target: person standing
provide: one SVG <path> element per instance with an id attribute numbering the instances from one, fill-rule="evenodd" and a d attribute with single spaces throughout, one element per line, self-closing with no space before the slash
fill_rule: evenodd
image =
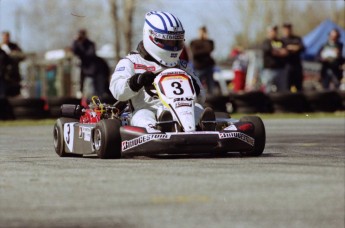
<path id="1" fill-rule="evenodd" d="M 10 60 L 6 52 L 1 49 L 0 50 L 0 98 L 5 98 L 6 96 L 6 84 L 5 77 L 6 69 L 10 62 Z"/>
<path id="2" fill-rule="evenodd" d="M 190 46 L 195 73 L 199 78 L 202 83 L 206 88 L 208 93 L 213 94 L 215 86 L 215 82 L 213 78 L 213 74 L 215 63 L 214 59 L 212 58 L 211 54 L 214 49 L 214 44 L 213 40 L 209 39 L 208 36 L 207 28 L 204 26 L 199 29 L 199 38 L 191 41 Z"/>
<path id="3" fill-rule="evenodd" d="M 20 94 L 20 92 L 21 84 L 20 86 L 21 78 L 19 67 L 19 63 L 23 60 L 25 59 L 25 57 L 19 45 L 11 41 L 10 33 L 8 31 L 4 31 L 3 33 L 2 31 L 2 41 L 0 46 L 3 51 L 8 55 L 9 59 L 9 61 L 6 68 L 4 78 L 6 86 L 6 95 L 11 96 L 16 96 Z"/>
<path id="4" fill-rule="evenodd" d="M 303 91 L 303 70 L 301 58 L 301 54 L 305 49 L 302 39 L 298 36 L 293 33 L 293 29 L 292 24 L 288 23 L 284 23 L 282 31 L 283 35 L 282 40 L 285 45 L 288 52 L 286 59 L 286 72 L 288 80 L 288 89 L 294 88 L 298 91 Z"/>
<path id="5" fill-rule="evenodd" d="M 288 53 L 287 49 L 286 49 L 282 40 L 278 38 L 278 26 L 269 26 L 267 29 L 267 37 L 263 43 L 263 65 L 262 78 L 262 82 L 265 86 L 265 90 L 267 93 L 272 92 L 284 92 L 288 91 L 288 83 L 287 76 L 284 69 L 285 65 L 286 57 Z"/>
<path id="6" fill-rule="evenodd" d="M 320 49 L 318 53 L 318 58 L 322 65 L 321 70 L 321 79 L 322 85 L 324 89 L 330 89 L 331 82 L 333 82 L 335 88 L 338 89 L 340 85 L 340 81 L 342 76 L 342 71 L 341 67 L 344 61 L 342 54 L 343 44 L 340 40 L 340 34 L 337 29 L 333 29 L 329 34 L 328 40 Z"/>
<path id="7" fill-rule="evenodd" d="M 72 48 L 73 53 L 80 58 L 81 64 L 80 90 L 85 97 L 89 97 L 93 95 L 96 91 L 98 81 L 96 79 L 97 72 L 96 51 L 95 43 L 87 38 L 87 32 L 84 28 L 78 31 L 77 38 L 73 41 Z"/>

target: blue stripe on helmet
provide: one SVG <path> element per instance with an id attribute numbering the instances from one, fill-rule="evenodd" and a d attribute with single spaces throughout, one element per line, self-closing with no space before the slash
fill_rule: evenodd
<path id="1" fill-rule="evenodd" d="M 154 30 L 158 32 L 167 34 L 169 32 L 167 30 L 163 30 L 158 28 L 154 26 L 146 19 L 145 18 L 145 22 Z"/>
<path id="2" fill-rule="evenodd" d="M 156 13 L 152 14 L 158 16 L 161 20 L 163 24 L 164 28 L 164 31 L 167 32 L 168 30 L 167 31 L 167 26 L 163 17 L 158 13 Z"/>
<path id="3" fill-rule="evenodd" d="M 168 15 L 169 14 L 164 13 L 166 12 L 161 12 L 162 14 L 166 16 L 169 22 L 171 27 L 173 27 L 173 23 Z"/>
<path id="4" fill-rule="evenodd" d="M 180 27 L 180 23 L 179 25 L 178 21 L 175 16 L 171 14 L 171 15 L 174 19 L 176 23 L 177 27 Z"/>
<path id="5" fill-rule="evenodd" d="M 179 19 L 177 19 L 179 23 L 181 26 L 182 30 L 184 30 L 183 26 Z"/>

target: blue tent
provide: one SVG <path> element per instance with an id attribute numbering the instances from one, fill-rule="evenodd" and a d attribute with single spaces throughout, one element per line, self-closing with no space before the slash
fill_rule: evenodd
<path id="1" fill-rule="evenodd" d="M 335 28 L 339 30 L 340 32 L 340 38 L 341 42 L 345 45 L 345 30 L 336 24 L 332 21 L 328 19 L 324 21 L 317 27 L 309 33 L 302 38 L 306 49 L 303 55 L 303 58 L 307 60 L 314 60 L 319 50 L 322 46 L 322 45 L 326 43 L 328 39 L 328 34 L 331 30 Z M 343 48 L 342 54 L 345 58 L 345 48 Z"/>

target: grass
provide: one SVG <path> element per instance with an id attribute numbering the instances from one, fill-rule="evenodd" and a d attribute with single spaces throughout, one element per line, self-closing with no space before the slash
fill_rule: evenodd
<path id="1" fill-rule="evenodd" d="M 344 118 L 345 120 L 345 113 L 343 110 L 342 112 L 326 113 L 321 112 L 313 113 L 284 113 L 262 114 L 241 114 L 237 113 L 231 115 L 232 118 L 239 119 L 243 116 L 250 115 L 257 115 L 261 117 L 263 119 L 299 119 L 320 118 Z M 53 126 L 56 120 L 54 119 L 44 119 L 40 120 L 16 120 L 0 121 L 0 127 L 13 126 Z"/>
<path id="2" fill-rule="evenodd" d="M 56 120 L 54 119 L 49 119 L 35 120 L 31 120 L 27 119 L 29 120 L 16 120 L 0 121 L 0 127 L 11 126 L 35 126 L 54 125 L 54 124 Z"/>

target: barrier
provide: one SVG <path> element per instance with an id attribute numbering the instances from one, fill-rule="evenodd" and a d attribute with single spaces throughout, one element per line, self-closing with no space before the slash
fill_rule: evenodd
<path id="1" fill-rule="evenodd" d="M 205 106 L 210 107 L 219 112 L 240 113 L 270 113 L 287 112 L 292 113 L 315 112 L 332 112 L 345 110 L 345 91 L 339 91 L 308 92 L 302 93 L 277 93 L 267 94 L 258 92 L 237 93 L 233 93 L 228 96 L 208 96 L 206 102 Z M 60 106 L 63 104 L 80 104 L 82 100 L 72 97 L 54 97 L 46 100 L 39 98 L 4 98 L 0 99 L 0 120 L 27 119 L 59 118 L 60 114 Z M 101 100 L 105 103 L 115 103 L 116 100 L 111 97 Z"/>

